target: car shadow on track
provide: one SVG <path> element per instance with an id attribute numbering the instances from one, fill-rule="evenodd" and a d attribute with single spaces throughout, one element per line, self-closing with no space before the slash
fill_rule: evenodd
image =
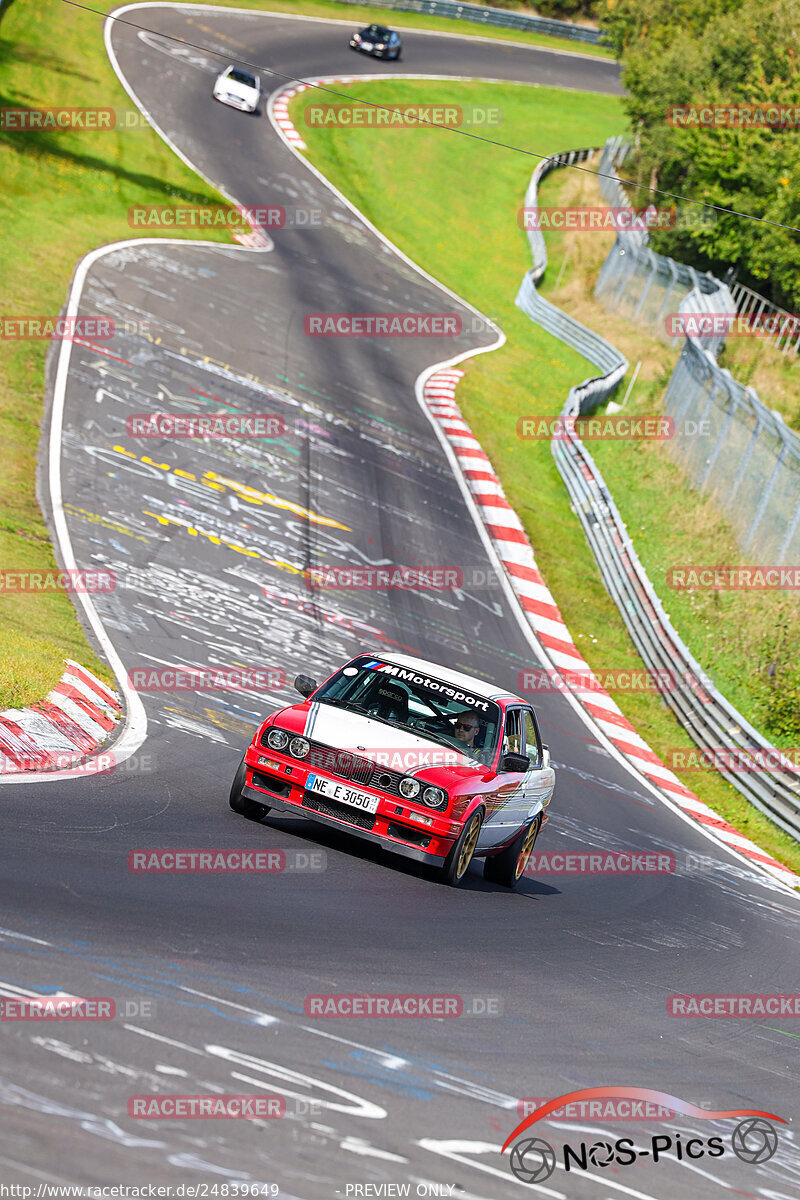
<path id="1" fill-rule="evenodd" d="M 382 846 L 318 823 L 290 817 L 268 816 L 257 823 L 268 829 L 278 830 L 309 843 L 338 852 L 345 856 L 367 862 L 438 887 L 444 886 L 436 876 L 435 868 L 391 852 Z M 530 899 L 562 894 L 558 888 L 529 878 L 522 880 L 514 891 L 484 880 L 482 876 L 483 860 L 475 860 L 457 890 L 496 893 L 500 895 L 524 897 Z"/>

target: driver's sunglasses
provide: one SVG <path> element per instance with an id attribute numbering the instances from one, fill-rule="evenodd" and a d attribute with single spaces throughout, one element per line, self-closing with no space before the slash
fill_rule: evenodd
<path id="1" fill-rule="evenodd" d="M 477 727 L 470 723 L 458 722 L 458 720 L 455 724 L 455 728 L 468 732 L 474 732 Z"/>

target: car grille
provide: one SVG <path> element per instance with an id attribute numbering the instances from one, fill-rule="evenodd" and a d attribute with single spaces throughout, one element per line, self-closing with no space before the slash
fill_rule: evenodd
<path id="1" fill-rule="evenodd" d="M 401 773 L 384 768 L 349 751 L 333 748 L 311 740 L 309 754 L 302 761 L 312 769 L 323 770 L 339 778 L 400 797 L 399 784 L 404 777 Z M 269 729 L 262 738 L 262 745 L 269 747 L 266 740 Z"/>
<path id="2" fill-rule="evenodd" d="M 369 831 L 373 829 L 375 822 L 375 815 L 362 811 L 315 794 L 306 792 L 303 798 L 302 805 L 306 808 Z"/>

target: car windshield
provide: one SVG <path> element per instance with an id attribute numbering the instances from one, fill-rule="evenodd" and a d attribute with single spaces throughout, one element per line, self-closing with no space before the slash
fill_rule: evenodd
<path id="1" fill-rule="evenodd" d="M 388 38 L 390 32 L 387 28 L 374 25 L 372 25 L 362 30 L 362 36 L 377 38 L 381 40 Z"/>
<path id="2" fill-rule="evenodd" d="M 246 86 L 254 88 L 257 86 L 256 78 L 252 75 L 234 68 L 228 72 L 228 78 L 233 81 Z"/>
<path id="3" fill-rule="evenodd" d="M 454 748 L 488 765 L 493 756 L 501 723 L 500 709 L 494 702 L 470 693 L 469 689 L 405 667 L 373 658 L 364 657 L 355 660 L 342 669 L 315 693 L 314 700 L 349 708 Z"/>

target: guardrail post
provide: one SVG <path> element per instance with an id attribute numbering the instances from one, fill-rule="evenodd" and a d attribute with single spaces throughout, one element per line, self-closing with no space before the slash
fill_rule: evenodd
<path id="1" fill-rule="evenodd" d="M 730 492 L 730 500 L 733 501 L 738 492 L 744 477 L 746 470 L 755 448 L 756 443 L 763 427 L 763 421 L 760 415 L 756 412 L 756 424 L 741 459 L 738 467 L 734 476 Z"/>
<path id="2" fill-rule="evenodd" d="M 665 292 L 663 300 L 658 313 L 655 319 L 655 325 L 658 326 L 663 316 L 669 300 L 676 285 L 678 280 L 678 273 L 675 264 L 671 258 L 667 258 L 666 261 L 670 271 L 671 277 L 670 283 Z M 677 340 L 677 336 L 674 338 L 668 339 L 672 345 Z"/>
<path id="3" fill-rule="evenodd" d="M 742 543 L 742 547 L 746 552 L 750 550 L 755 539 L 757 531 L 772 495 L 789 448 L 784 441 L 766 486 L 762 492 L 754 517 Z"/>
<path id="4" fill-rule="evenodd" d="M 787 525 L 786 531 L 780 545 L 777 556 L 778 563 L 782 564 L 788 552 L 800 524 L 800 497 L 798 497 L 793 515 Z"/>
<path id="5" fill-rule="evenodd" d="M 632 315 L 632 319 L 636 319 L 640 314 L 650 289 L 652 282 L 658 271 L 658 261 L 654 254 L 651 261 L 651 267 L 650 272 L 635 309 Z"/>
<path id="6" fill-rule="evenodd" d="M 706 467 L 697 485 L 700 492 L 704 492 L 706 483 L 715 467 L 720 453 L 727 439 L 738 406 L 738 402 L 734 392 L 728 385 L 726 381 L 723 381 L 728 397 L 728 406 L 725 420 L 709 457 L 706 461 Z M 716 388 L 712 386 L 709 403 L 705 406 L 701 422 L 704 418 L 715 395 Z"/>

